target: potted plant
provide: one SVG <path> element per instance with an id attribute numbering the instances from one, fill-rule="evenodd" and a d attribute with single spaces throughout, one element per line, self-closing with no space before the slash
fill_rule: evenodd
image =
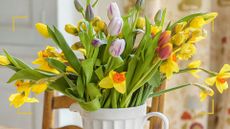
<path id="1" fill-rule="evenodd" d="M 190 61 L 191 57 L 196 53 L 196 46 L 198 42 L 206 37 L 206 32 L 202 27 L 216 19 L 217 13 L 198 13 L 187 16 L 173 23 L 169 22 L 165 27 L 166 10 L 160 10 L 156 13 L 154 21 L 140 16 L 140 12 L 143 0 L 137 0 L 135 7 L 125 16 L 121 16 L 119 9 L 116 3 L 111 3 L 108 8 L 107 13 L 109 21 L 108 24 L 99 17 L 94 15 L 93 9 L 97 4 L 97 0 L 94 4 L 89 0 L 87 0 L 85 8 L 76 0 L 74 3 L 78 12 L 82 13 L 83 19 L 79 21 L 77 25 L 66 24 L 65 28 L 66 32 L 80 39 L 70 47 L 61 33 L 55 26 L 51 27 L 42 23 L 37 23 L 36 27 L 38 31 L 43 37 L 54 40 L 56 47 L 47 46 L 46 49 L 38 52 L 38 58 L 32 63 L 40 66 L 37 68 L 33 68 L 4 50 L 5 56 L 0 55 L 0 65 L 4 66 L 16 72 L 9 80 L 8 83 L 15 82 L 17 93 L 13 94 L 9 97 L 10 104 L 17 108 L 21 107 L 25 103 L 34 103 L 39 101 L 35 98 L 30 98 L 30 93 L 40 94 L 46 90 L 54 90 L 62 93 L 74 99 L 78 103 L 71 106 L 71 110 L 80 112 L 83 119 L 83 123 L 84 129 L 142 129 L 144 123 L 149 117 L 156 116 L 162 118 L 166 129 L 168 129 L 168 120 L 162 113 L 151 113 L 146 115 L 146 107 L 145 103 L 148 98 L 159 96 L 170 91 L 189 86 L 194 86 L 200 88 L 200 95 L 202 102 L 208 96 L 213 96 L 214 92 L 208 85 L 212 85 L 216 84 L 217 90 L 221 93 L 228 88 L 227 79 L 230 78 L 230 65 L 225 64 L 219 73 L 213 72 L 200 67 L 202 61 L 193 61 L 186 67 L 180 68 L 178 64 L 181 61 Z M 169 89 L 165 89 L 157 92 L 154 89 L 158 88 L 165 80 L 170 78 L 174 74 L 178 74 L 188 72 L 197 77 L 198 72 L 206 72 L 210 77 L 205 80 L 206 84 L 191 83 L 179 85 Z"/>

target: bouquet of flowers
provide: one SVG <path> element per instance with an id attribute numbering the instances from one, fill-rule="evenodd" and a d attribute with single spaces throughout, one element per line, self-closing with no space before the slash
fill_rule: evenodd
<path id="1" fill-rule="evenodd" d="M 93 8 L 97 5 L 98 0 L 94 4 L 91 0 L 87 0 L 84 8 L 78 0 L 74 2 L 77 11 L 81 13 L 83 17 L 76 25 L 66 24 L 65 31 L 73 36 L 79 37 L 79 40 L 70 47 L 63 36 L 55 26 L 51 27 L 42 23 L 37 23 L 35 26 L 39 33 L 45 38 L 52 39 L 56 46 L 47 46 L 46 49 L 38 52 L 38 58 L 32 63 L 40 66 L 37 68 L 33 68 L 4 50 L 5 56 L 0 55 L 0 65 L 4 66 L 16 72 L 9 80 L 8 83 L 15 82 L 16 93 L 9 97 L 10 104 L 17 108 L 21 107 L 25 103 L 34 103 L 39 101 L 35 98 L 31 98 L 30 93 L 40 94 L 46 90 L 55 90 L 60 92 L 67 96 L 72 98 L 78 102 L 82 108 L 88 111 L 94 111 L 103 108 L 123 108 L 139 106 L 145 103 L 148 98 L 158 96 L 170 91 L 189 86 L 194 86 L 200 88 L 200 95 L 202 102 L 208 96 L 212 96 L 215 92 L 209 87 L 215 84 L 217 89 L 221 93 L 229 87 L 226 81 L 230 76 L 230 65 L 225 64 L 219 73 L 213 72 L 200 67 L 201 61 L 193 61 L 186 67 L 180 68 L 178 64 L 181 61 L 189 61 L 196 52 L 197 43 L 205 38 L 207 34 L 203 26 L 213 21 L 216 17 L 218 13 L 198 13 L 187 16 L 173 23 L 171 22 L 165 25 L 166 10 L 159 10 L 156 14 L 154 19 L 150 19 L 146 17 L 141 17 L 140 13 L 143 0 L 137 0 L 135 7 L 132 8 L 127 15 L 121 16 L 117 3 L 111 3 L 108 8 L 107 13 L 109 21 L 108 24 L 98 16 L 94 16 Z M 154 91 L 166 80 L 175 74 L 188 72 L 198 78 L 198 72 L 206 72 L 210 77 L 205 80 L 206 85 L 204 84 L 191 83 L 179 85 L 169 89 L 165 89 L 157 92 Z"/>

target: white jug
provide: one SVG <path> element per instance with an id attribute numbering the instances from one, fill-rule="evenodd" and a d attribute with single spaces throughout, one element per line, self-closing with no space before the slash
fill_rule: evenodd
<path id="1" fill-rule="evenodd" d="M 146 105 L 144 105 L 136 107 L 127 108 L 111 109 L 101 109 L 97 111 L 93 112 L 88 112 L 84 110 L 77 104 L 73 104 L 70 106 L 70 110 L 80 112 L 83 122 L 83 129 L 144 129 L 144 125 L 149 118 L 155 116 L 161 118 L 163 121 L 163 129 L 169 129 L 169 122 L 167 118 L 164 114 L 157 112 L 153 112 L 146 114 Z"/>

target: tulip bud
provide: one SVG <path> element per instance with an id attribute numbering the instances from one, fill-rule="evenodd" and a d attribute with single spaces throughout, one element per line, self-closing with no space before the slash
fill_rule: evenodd
<path id="1" fill-rule="evenodd" d="M 94 47 L 98 47 L 103 44 L 102 40 L 101 40 L 97 38 L 96 38 L 92 40 L 92 44 Z"/>
<path id="2" fill-rule="evenodd" d="M 50 38 L 50 35 L 49 34 L 47 25 L 46 25 L 42 23 L 36 23 L 35 28 L 36 26 L 37 31 L 44 37 L 46 38 Z"/>
<path id="3" fill-rule="evenodd" d="M 116 2 L 112 2 L 109 6 L 107 11 L 107 15 L 110 20 L 111 20 L 115 17 L 121 17 L 119 8 Z"/>
<path id="4" fill-rule="evenodd" d="M 143 29 L 145 26 L 145 18 L 141 17 L 139 17 L 137 21 L 136 27 L 139 29 Z"/>
<path id="5" fill-rule="evenodd" d="M 136 6 L 137 8 L 141 8 L 144 2 L 144 0 L 137 0 L 136 2 Z"/>
<path id="6" fill-rule="evenodd" d="M 78 0 L 74 0 L 74 4 L 76 9 L 77 9 L 78 12 L 82 12 L 83 11 L 83 7 L 82 6 Z"/>
<path id="7" fill-rule="evenodd" d="M 6 56 L 4 56 L 0 55 L 0 65 L 1 65 L 5 66 L 10 64 L 10 62 Z"/>
<path id="8" fill-rule="evenodd" d="M 94 16 L 93 9 L 91 5 L 89 4 L 86 9 L 85 15 L 85 19 L 89 21 L 93 20 Z"/>
<path id="9" fill-rule="evenodd" d="M 172 44 L 171 43 L 167 43 L 165 44 L 161 47 L 158 48 L 158 53 L 159 57 L 163 60 L 168 59 L 172 52 Z"/>
<path id="10" fill-rule="evenodd" d="M 110 22 L 108 26 L 108 33 L 112 36 L 117 36 L 122 30 L 123 25 L 123 21 L 121 17 L 114 17 Z"/>
<path id="11" fill-rule="evenodd" d="M 70 34 L 76 35 L 78 31 L 77 29 L 78 28 L 70 24 L 66 24 L 68 25 L 65 25 L 65 31 Z"/>
<path id="12" fill-rule="evenodd" d="M 110 54 L 114 57 L 119 57 L 123 52 L 125 48 L 125 44 L 126 44 L 124 39 L 115 39 L 117 40 L 113 41 L 109 49 Z"/>
<path id="13" fill-rule="evenodd" d="M 154 21 L 156 25 L 160 25 L 162 18 L 162 10 L 158 10 L 158 11 L 155 16 L 154 19 Z"/>
<path id="14" fill-rule="evenodd" d="M 159 48 L 160 47 L 164 45 L 166 43 L 168 43 L 171 37 L 171 31 L 166 31 L 162 33 L 161 33 L 158 43 Z"/>

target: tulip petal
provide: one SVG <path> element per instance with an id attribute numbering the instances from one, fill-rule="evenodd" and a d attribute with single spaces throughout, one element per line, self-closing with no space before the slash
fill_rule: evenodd
<path id="1" fill-rule="evenodd" d="M 209 77 L 211 78 L 207 78 L 205 81 L 205 83 L 211 86 L 213 86 L 214 85 L 216 81 L 216 77 Z"/>
<path id="2" fill-rule="evenodd" d="M 114 83 L 114 87 L 119 93 L 124 94 L 126 91 L 126 81 L 124 81 L 120 83 Z"/>
<path id="3" fill-rule="evenodd" d="M 113 84 L 112 81 L 108 75 L 107 77 L 106 77 L 99 82 L 99 86 L 102 88 L 108 89 L 113 88 Z"/>

